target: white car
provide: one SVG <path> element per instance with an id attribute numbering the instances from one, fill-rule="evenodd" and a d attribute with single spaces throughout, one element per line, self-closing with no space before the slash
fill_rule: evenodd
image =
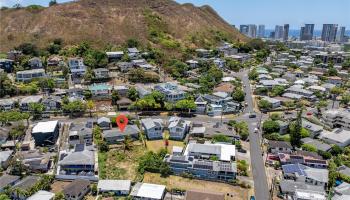
<path id="1" fill-rule="evenodd" d="M 256 133 L 258 133 L 259 130 L 257 129 L 259 128 L 255 128 L 254 131 Z"/>

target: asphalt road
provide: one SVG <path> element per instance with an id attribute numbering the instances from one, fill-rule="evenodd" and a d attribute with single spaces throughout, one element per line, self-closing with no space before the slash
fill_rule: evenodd
<path id="1" fill-rule="evenodd" d="M 250 135 L 249 133 L 250 146 L 251 166 L 253 174 L 255 194 L 255 199 L 260 200 L 269 200 L 270 198 L 267 180 L 263 158 L 260 144 L 261 138 L 261 132 L 257 133 L 254 133 L 254 129 L 258 127 L 261 120 L 261 118 L 265 118 L 267 116 L 263 116 L 258 112 L 256 118 L 249 118 L 249 112 L 254 112 L 254 107 L 251 89 L 249 80 L 248 75 L 248 71 L 245 71 L 239 74 L 242 80 L 244 85 L 245 85 L 244 90 L 246 94 L 245 101 L 247 104 L 246 114 L 243 115 L 241 119 L 248 122 L 249 129 Z"/>

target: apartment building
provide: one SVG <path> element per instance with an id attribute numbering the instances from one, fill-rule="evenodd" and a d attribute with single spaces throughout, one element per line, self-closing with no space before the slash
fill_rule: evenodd
<path id="1" fill-rule="evenodd" d="M 322 118 L 326 125 L 330 126 L 332 128 L 342 128 L 348 130 L 350 130 L 350 112 L 347 111 L 342 109 L 329 109 L 331 110 L 327 110 L 322 113 Z"/>

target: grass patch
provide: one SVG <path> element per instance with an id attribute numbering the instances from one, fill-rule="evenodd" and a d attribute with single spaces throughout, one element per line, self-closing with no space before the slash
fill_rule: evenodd
<path id="1" fill-rule="evenodd" d="M 138 181 L 142 180 L 142 175 L 138 173 L 137 169 L 138 163 L 139 158 L 145 154 L 147 150 L 143 146 L 136 142 L 135 143 L 131 150 L 125 152 L 121 149 L 111 149 L 107 152 L 103 153 L 99 152 L 99 174 L 101 179 L 125 179 L 129 180 Z"/>
<path id="2" fill-rule="evenodd" d="M 156 153 L 160 151 L 161 149 L 166 148 L 164 140 L 153 140 L 151 141 L 146 141 L 146 145 L 148 150 Z M 180 141 L 167 140 L 169 145 L 168 145 L 167 149 L 170 154 L 172 154 L 172 150 L 173 146 L 178 146 L 183 147 L 185 146 L 184 142 Z"/>

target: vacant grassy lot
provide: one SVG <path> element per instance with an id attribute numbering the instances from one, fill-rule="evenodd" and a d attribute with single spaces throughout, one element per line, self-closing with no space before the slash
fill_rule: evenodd
<path id="1" fill-rule="evenodd" d="M 107 152 L 103 153 L 99 152 L 99 170 L 101 179 L 127 179 L 137 181 L 141 180 L 142 178 L 137 171 L 138 160 L 146 151 L 145 147 L 140 144 L 139 142 L 135 142 L 131 150 L 125 151 L 125 153 L 123 149 L 111 149 Z"/>
<path id="2" fill-rule="evenodd" d="M 151 141 L 146 141 L 147 149 L 154 152 L 159 152 L 161 149 L 166 148 L 164 140 L 155 140 Z M 172 150 L 173 146 L 177 146 L 184 147 L 184 143 L 181 141 L 176 141 L 168 140 L 169 144 L 167 149 L 170 154 L 172 153 Z"/>
<path id="3" fill-rule="evenodd" d="M 227 194 L 233 198 L 231 199 L 240 200 L 244 200 L 248 199 L 248 198 L 250 191 L 247 189 L 242 188 L 238 186 L 233 186 L 228 184 L 215 182 L 206 181 L 193 179 L 184 178 L 179 176 L 171 176 L 164 178 L 161 177 L 160 174 L 153 173 L 149 173 L 147 172 L 144 176 L 144 182 L 158 184 L 166 185 L 167 190 L 175 189 L 190 190 L 188 189 L 201 190 L 217 192 L 221 192 Z"/>

